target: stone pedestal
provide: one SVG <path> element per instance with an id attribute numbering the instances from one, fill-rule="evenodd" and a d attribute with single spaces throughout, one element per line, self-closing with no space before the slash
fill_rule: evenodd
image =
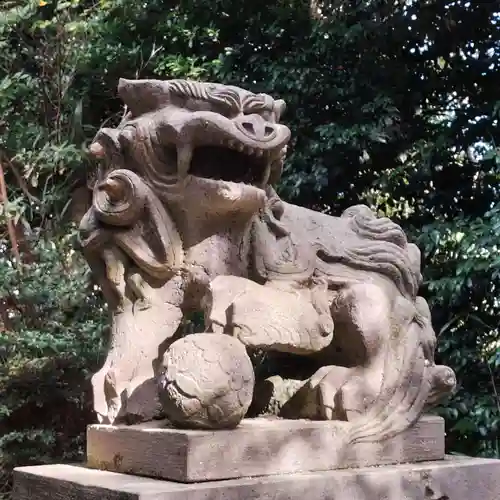
<path id="1" fill-rule="evenodd" d="M 54 465 L 16 469 L 15 476 L 14 500 L 259 500 L 444 500 L 498 500 L 500 496 L 500 460 L 471 459 L 454 457 L 438 461 L 401 465 L 297 474 L 186 484 L 145 478 L 66 465 Z"/>
<path id="2" fill-rule="evenodd" d="M 56 465 L 20 468 L 15 471 L 13 500 L 250 500 L 254 499 L 285 500 L 382 500 L 498 500 L 500 496 L 500 460 L 490 460 L 450 457 L 444 456 L 444 424 L 442 418 L 426 416 L 404 433 L 383 443 L 358 443 L 341 452 L 342 422 L 329 422 L 255 419 L 245 421 L 236 430 L 220 431 L 184 430 L 165 427 L 165 423 L 158 422 L 126 427 L 90 426 L 88 430 L 87 465 Z"/>
<path id="3" fill-rule="evenodd" d="M 92 468 L 182 482 L 214 481 L 218 480 L 352 468 L 443 459 L 445 455 L 444 438 L 444 422 L 442 418 L 433 416 L 424 416 L 417 424 L 396 437 L 383 442 L 362 442 L 342 448 L 341 443 L 344 422 L 270 419 L 261 418 L 244 420 L 237 429 L 215 431 L 166 428 L 164 422 L 151 422 L 143 425 L 125 426 L 92 425 L 87 430 L 87 465 Z"/>

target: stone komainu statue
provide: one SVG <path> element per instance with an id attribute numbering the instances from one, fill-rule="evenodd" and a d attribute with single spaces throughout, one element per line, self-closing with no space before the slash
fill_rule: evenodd
<path id="1" fill-rule="evenodd" d="M 456 381 L 452 370 L 434 363 L 435 339 L 428 304 L 417 293 L 421 282 L 419 249 L 408 241 L 401 228 L 387 218 L 378 218 L 367 206 L 349 208 L 337 218 L 283 202 L 272 188 L 280 177 L 290 132 L 280 121 L 286 103 L 232 86 L 179 80 L 120 80 L 118 91 L 130 112 L 116 129 L 102 128 L 89 150 L 101 160 L 91 207 L 81 222 L 81 238 L 85 255 L 101 285 L 112 312 L 111 346 L 103 368 L 93 376 L 94 404 L 101 423 L 145 421 L 163 412 L 177 426 L 205 428 L 232 428 L 246 415 L 254 396 L 255 376 L 248 354 L 255 350 L 288 353 L 306 357 L 312 372 L 302 378 L 300 391 L 287 403 L 287 416 L 347 421 L 347 442 L 387 439 L 411 426 L 425 409 L 453 390 Z M 182 337 L 179 326 L 184 316 L 194 311 L 204 312 L 206 332 Z"/>

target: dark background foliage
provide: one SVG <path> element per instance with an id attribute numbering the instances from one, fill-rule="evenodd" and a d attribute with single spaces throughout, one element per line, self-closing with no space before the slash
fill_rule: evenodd
<path id="1" fill-rule="evenodd" d="M 117 123 L 123 111 L 115 93 L 118 77 L 190 78 L 223 81 L 281 97 L 289 104 L 284 118 L 294 133 L 280 190 L 283 198 L 335 215 L 351 204 L 362 202 L 400 222 L 423 252 L 425 283 L 423 293 L 432 302 L 440 360 L 456 369 L 459 385 L 456 397 L 438 410 L 447 419 L 449 451 L 476 455 L 499 456 L 500 400 L 498 396 L 500 353 L 498 329 L 500 271 L 498 182 L 500 170 L 498 76 L 500 10 L 495 2 L 452 0 L 392 0 L 312 2 L 303 1 L 163 0 L 5 0 L 0 7 L 0 161 L 6 178 L 8 202 L 2 194 L 0 258 L 0 467 L 4 472 L 0 487 L 7 496 L 10 470 L 15 465 L 81 459 L 84 448 L 84 429 L 93 418 L 89 401 L 89 376 L 102 360 L 106 338 L 106 307 L 75 247 L 75 225 L 90 199 L 86 184 L 94 169 L 84 150 L 102 123 Z"/>

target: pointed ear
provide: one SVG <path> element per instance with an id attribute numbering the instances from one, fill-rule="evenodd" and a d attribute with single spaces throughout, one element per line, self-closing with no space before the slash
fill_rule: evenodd
<path id="1" fill-rule="evenodd" d="M 130 110 L 134 117 L 149 112 L 156 110 L 169 103 L 169 85 L 167 81 L 155 80 L 128 80 L 123 78 L 119 80 L 118 89 L 118 94 Z"/>

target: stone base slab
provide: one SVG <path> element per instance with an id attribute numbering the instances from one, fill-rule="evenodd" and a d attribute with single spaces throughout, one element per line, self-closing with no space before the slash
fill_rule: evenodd
<path id="1" fill-rule="evenodd" d="M 284 500 L 429 500 L 498 500 L 500 496 L 500 460 L 494 460 L 448 457 L 441 461 L 337 471 L 324 472 L 186 484 L 144 478 L 68 465 L 55 465 L 20 468 L 15 470 L 13 500 L 254 500 L 261 499 Z"/>
<path id="2" fill-rule="evenodd" d="M 183 482 L 209 481 L 249 477 L 296 473 L 444 459 L 444 422 L 441 417 L 425 416 L 414 426 L 395 438 L 382 442 L 357 443 L 341 451 L 339 443 L 339 430 L 344 423 L 323 421 L 265 419 L 261 418 L 244 420 L 237 429 L 212 431 L 165 428 L 165 422 L 154 422 L 133 426 L 119 426 L 97 425 L 89 426 L 87 434 L 87 465 L 92 468 Z"/>

